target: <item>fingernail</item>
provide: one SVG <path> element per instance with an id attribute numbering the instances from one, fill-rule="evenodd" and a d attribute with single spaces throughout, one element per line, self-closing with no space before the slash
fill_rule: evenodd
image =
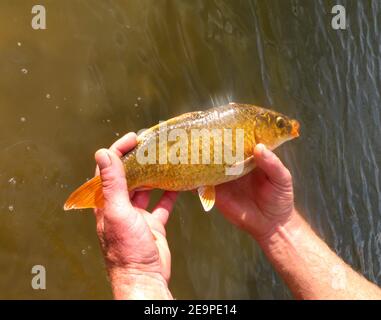
<path id="1" fill-rule="evenodd" d="M 269 157 L 269 152 L 267 148 L 262 144 L 258 144 L 256 148 L 257 148 L 259 152 L 264 159 Z"/>
<path id="2" fill-rule="evenodd" d="M 264 146 L 263 145 L 262 154 L 263 159 L 267 159 L 271 156 L 271 152 Z"/>
<path id="3" fill-rule="evenodd" d="M 107 150 L 106 149 L 102 149 L 97 152 L 97 161 L 99 168 L 99 169 L 103 169 L 109 167 L 111 164 L 111 159 L 109 154 Z"/>
<path id="4" fill-rule="evenodd" d="M 263 155 L 264 147 L 264 145 L 262 144 L 257 144 L 255 148 L 259 151 L 259 154 Z"/>

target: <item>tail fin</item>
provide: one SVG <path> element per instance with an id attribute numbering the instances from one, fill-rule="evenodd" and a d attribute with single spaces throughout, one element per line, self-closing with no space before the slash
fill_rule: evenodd
<path id="1" fill-rule="evenodd" d="M 72 193 L 67 200 L 64 205 L 64 210 L 78 209 L 91 208 L 99 208 L 103 207 L 104 200 L 102 190 L 102 183 L 99 175 L 90 180 L 85 183 Z"/>

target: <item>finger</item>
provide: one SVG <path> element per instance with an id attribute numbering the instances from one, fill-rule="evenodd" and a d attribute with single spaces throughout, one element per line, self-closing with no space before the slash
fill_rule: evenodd
<path id="1" fill-rule="evenodd" d="M 110 148 L 113 152 L 114 152 L 120 157 L 127 153 L 129 151 L 134 148 L 137 143 L 137 137 L 135 133 L 133 132 L 129 132 L 121 138 L 114 142 Z"/>
<path id="2" fill-rule="evenodd" d="M 100 175 L 102 182 L 102 188 L 104 199 L 104 211 L 103 209 L 104 219 L 110 219 L 120 216 L 123 212 L 132 211 L 124 209 L 131 207 L 123 164 L 116 154 L 106 149 L 100 149 L 95 153 L 95 158 L 100 170 Z"/>
<path id="3" fill-rule="evenodd" d="M 278 184 L 282 186 L 288 186 L 292 182 L 292 178 L 289 170 L 285 167 L 281 161 L 273 152 L 268 149 L 262 144 L 257 144 L 254 150 L 254 154 L 256 165 L 263 170 L 269 179 L 273 182 Z"/>
<path id="4" fill-rule="evenodd" d="M 140 191 L 135 193 L 131 201 L 133 205 L 140 208 L 144 210 L 146 210 L 149 204 L 150 196 L 150 191 L 148 190 L 146 191 Z"/>
<path id="5" fill-rule="evenodd" d="M 178 192 L 166 191 L 161 198 L 155 207 L 152 212 L 152 215 L 156 217 L 163 225 L 166 225 L 167 221 L 168 221 L 169 215 L 172 210 L 177 197 Z"/>
<path id="6" fill-rule="evenodd" d="M 118 155 L 118 157 L 121 157 L 135 146 L 137 142 L 136 139 L 136 134 L 133 132 L 129 132 L 121 138 L 116 141 L 111 145 L 110 149 Z M 99 175 L 99 168 L 97 165 L 95 171 L 95 176 Z"/>

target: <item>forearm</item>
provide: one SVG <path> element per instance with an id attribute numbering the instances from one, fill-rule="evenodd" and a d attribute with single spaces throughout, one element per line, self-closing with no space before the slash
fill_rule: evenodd
<path id="1" fill-rule="evenodd" d="M 290 219 L 283 224 L 277 226 L 270 235 L 258 241 L 265 253 L 280 275 L 285 281 L 296 298 L 301 299 L 381 299 L 381 290 L 375 285 L 371 283 L 353 270 L 332 251 L 313 231 L 300 215 L 295 211 Z"/>
<path id="2" fill-rule="evenodd" d="M 162 276 L 158 274 L 143 273 L 134 273 L 128 272 L 128 273 L 117 271 L 118 272 L 112 271 L 109 275 L 114 298 L 118 300 L 169 300 L 173 298 L 168 288 L 167 283 Z"/>

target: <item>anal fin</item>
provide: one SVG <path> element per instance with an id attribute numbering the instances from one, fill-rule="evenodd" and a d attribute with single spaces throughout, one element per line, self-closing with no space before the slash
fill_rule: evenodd
<path id="1" fill-rule="evenodd" d="M 198 193 L 203 207 L 206 212 L 210 211 L 213 207 L 215 202 L 215 187 L 213 186 L 203 186 L 198 188 Z"/>

